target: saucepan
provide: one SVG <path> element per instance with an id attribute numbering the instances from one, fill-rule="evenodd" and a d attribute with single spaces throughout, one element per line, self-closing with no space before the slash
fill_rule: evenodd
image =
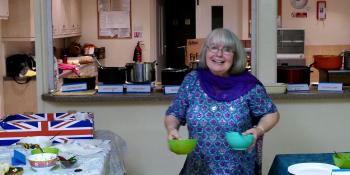
<path id="1" fill-rule="evenodd" d="M 124 84 L 126 80 L 126 68 L 124 67 L 108 67 L 102 66 L 102 64 L 94 57 L 99 66 L 98 67 L 98 81 L 103 83 L 104 84 Z"/>
<path id="2" fill-rule="evenodd" d="M 152 62 L 143 62 L 127 63 L 126 66 L 127 82 L 136 83 L 149 83 L 155 81 L 155 69 L 156 61 Z"/>

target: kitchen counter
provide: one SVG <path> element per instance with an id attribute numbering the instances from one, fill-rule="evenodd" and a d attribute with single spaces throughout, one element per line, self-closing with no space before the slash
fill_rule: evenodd
<path id="1" fill-rule="evenodd" d="M 48 94 L 43 94 L 41 98 L 45 101 L 60 102 L 98 102 L 117 101 L 121 102 L 144 101 L 168 101 L 172 99 L 175 95 L 165 95 L 161 92 L 154 92 L 147 94 L 141 94 L 143 93 L 137 94 L 132 93 L 130 94 L 105 94 L 85 95 L 63 96 Z M 343 92 L 319 92 L 315 90 L 305 92 L 297 92 L 281 94 L 269 94 L 272 99 L 281 100 L 309 100 L 316 99 L 314 100 L 321 99 L 350 99 L 350 91 L 346 90 Z"/>

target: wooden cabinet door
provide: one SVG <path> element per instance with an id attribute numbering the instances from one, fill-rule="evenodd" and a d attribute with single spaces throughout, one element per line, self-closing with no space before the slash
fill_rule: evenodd
<path id="1" fill-rule="evenodd" d="M 9 8 L 8 1 L 10 0 L 0 0 L 0 19 L 8 19 L 9 13 Z"/>
<path id="2" fill-rule="evenodd" d="M 4 110 L 5 114 L 10 114 L 25 113 L 30 112 L 37 113 L 36 81 L 32 80 L 25 84 L 19 84 L 12 80 L 4 80 Z"/>
<path id="3" fill-rule="evenodd" d="M 61 38 L 66 37 L 77 36 L 81 34 L 80 24 L 81 18 L 81 0 L 53 0 L 52 3 L 52 10 L 53 28 L 53 32 L 54 38 Z"/>
<path id="4" fill-rule="evenodd" d="M 9 3 L 9 15 L 8 20 L 6 20 L 2 21 L 2 34 L 3 40 L 8 41 L 34 41 L 35 36 L 34 23 L 34 1 L 32 0 L 10 0 Z"/>

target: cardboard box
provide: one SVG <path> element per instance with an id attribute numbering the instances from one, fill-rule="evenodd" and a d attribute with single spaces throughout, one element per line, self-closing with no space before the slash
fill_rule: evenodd
<path id="1" fill-rule="evenodd" d="M 204 43 L 205 39 L 204 38 L 201 38 L 197 39 L 187 39 L 186 50 L 186 56 L 185 63 L 187 66 L 191 66 L 190 63 L 191 62 L 197 60 L 197 58 L 199 55 L 201 49 Z"/>
<path id="2" fill-rule="evenodd" d="M 75 113 L 56 113 L 26 114 L 18 114 L 6 116 L 7 117 L 0 122 L 0 146 L 12 145 L 20 140 L 21 138 L 31 136 L 53 136 L 57 135 L 52 141 L 57 142 L 63 143 L 71 139 L 92 139 L 93 137 L 94 129 L 93 114 L 88 112 L 77 112 Z"/>

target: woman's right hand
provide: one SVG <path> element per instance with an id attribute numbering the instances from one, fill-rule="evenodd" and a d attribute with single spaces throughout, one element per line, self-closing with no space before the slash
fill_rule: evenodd
<path id="1" fill-rule="evenodd" d="M 174 128 L 175 129 L 169 129 L 168 132 L 168 140 L 174 140 L 175 139 L 176 140 L 181 138 L 181 136 L 179 134 L 178 130 Z"/>

